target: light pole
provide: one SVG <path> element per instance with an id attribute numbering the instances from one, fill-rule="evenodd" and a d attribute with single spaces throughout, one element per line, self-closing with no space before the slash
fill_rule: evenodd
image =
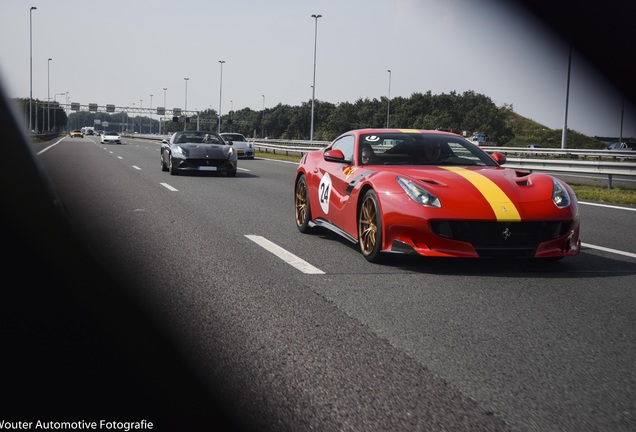
<path id="1" fill-rule="evenodd" d="M 57 130 L 56 123 L 56 113 L 59 107 L 57 104 L 56 100 L 56 96 L 59 95 L 65 95 L 66 93 L 62 92 L 64 93 L 55 93 L 54 98 L 54 106 L 55 104 L 54 113 L 54 129 Z"/>
<path id="2" fill-rule="evenodd" d="M 262 127 L 261 138 L 264 138 L 264 124 L 265 106 L 265 96 L 263 93 L 262 97 L 263 105 L 262 123 Z"/>
<path id="3" fill-rule="evenodd" d="M 52 60 L 52 58 L 48 58 L 47 65 L 47 130 L 51 131 L 50 124 L 50 63 Z"/>
<path id="4" fill-rule="evenodd" d="M 619 142 L 622 143 L 623 130 L 624 112 L 624 107 L 625 103 L 624 101 L 624 97 L 623 95 L 622 101 L 621 112 L 620 131 L 619 138 Z"/>
<path id="5" fill-rule="evenodd" d="M 316 59 L 317 37 L 317 24 L 318 18 L 322 17 L 322 15 L 316 14 L 312 14 L 311 17 L 315 19 L 315 38 L 314 51 L 313 74 L 312 96 L 311 117 L 310 138 L 310 142 L 313 142 L 314 124 L 314 118 L 315 96 L 315 90 L 316 68 Z"/>
<path id="6" fill-rule="evenodd" d="M 222 113 L 221 109 L 222 105 L 222 84 L 223 64 L 226 62 L 222 60 L 219 61 L 221 67 L 220 72 L 220 88 L 219 105 L 218 126 L 218 133 L 222 132 L 221 131 Z"/>
<path id="7" fill-rule="evenodd" d="M 166 94 L 167 88 L 163 88 L 164 96 L 164 100 L 163 105 L 164 109 L 167 109 L 166 104 Z M 165 135 L 165 127 L 164 130 L 161 130 L 160 133 L 164 133 Z M 161 127 L 161 120 L 160 122 L 160 129 Z M 165 117 L 165 114 L 164 115 Z"/>
<path id="8" fill-rule="evenodd" d="M 390 101 L 391 95 L 390 97 L 391 91 L 391 70 L 387 70 L 389 77 L 388 97 L 387 102 L 387 119 L 386 126 L 387 130 L 389 128 L 390 110 Z"/>
<path id="9" fill-rule="evenodd" d="M 570 45 L 569 51 L 568 62 L 567 76 L 566 89 L 565 107 L 564 124 L 562 134 L 562 139 L 561 148 L 563 149 L 567 148 L 567 128 L 568 108 L 569 100 L 570 80 L 571 64 L 571 60 L 572 50 Z"/>
<path id="10" fill-rule="evenodd" d="M 139 133 L 142 134 L 142 105 L 143 101 L 144 100 L 140 99 L 140 106 L 139 104 L 140 110 L 140 115 L 139 113 L 140 121 L 140 129 Z"/>
<path id="11" fill-rule="evenodd" d="M 68 114 L 67 110 L 69 107 L 69 93 L 67 90 L 66 94 L 66 98 L 65 113 L 67 113 L 67 120 L 68 120 Z M 71 132 L 70 131 L 69 125 L 70 126 L 67 121 L 67 132 Z"/>
<path id="12" fill-rule="evenodd" d="M 32 93 L 32 11 L 38 9 L 32 6 L 30 9 L 30 81 L 29 114 L 29 133 L 31 134 L 33 130 L 32 117 L 32 98 L 33 100 Z"/>
<path id="13" fill-rule="evenodd" d="M 188 82 L 189 78 L 184 78 L 185 82 L 185 96 L 184 115 L 184 131 L 186 130 L 187 124 L 187 96 L 188 92 L 187 90 Z"/>
<path id="14" fill-rule="evenodd" d="M 152 100 L 153 96 L 154 95 L 150 94 L 150 111 L 151 109 L 150 116 L 150 122 L 149 133 L 152 134 L 152 118 L 153 120 L 152 113 Z"/>

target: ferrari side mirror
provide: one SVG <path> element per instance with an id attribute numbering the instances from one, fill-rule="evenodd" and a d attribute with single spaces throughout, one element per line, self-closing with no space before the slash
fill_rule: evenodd
<path id="1" fill-rule="evenodd" d="M 332 149 L 324 152 L 323 156 L 325 161 L 342 163 L 346 163 L 348 162 L 345 158 L 345 157 L 342 151 L 338 149 Z"/>
<path id="2" fill-rule="evenodd" d="M 503 154 L 498 152 L 495 152 L 491 154 L 491 158 L 500 165 L 502 165 L 506 163 L 507 159 L 506 155 Z"/>

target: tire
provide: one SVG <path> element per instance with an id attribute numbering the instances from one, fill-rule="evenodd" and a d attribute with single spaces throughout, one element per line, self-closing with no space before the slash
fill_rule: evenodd
<path id="1" fill-rule="evenodd" d="M 235 177 L 237 172 L 237 170 L 231 170 L 226 172 L 228 178 L 229 177 Z"/>
<path id="2" fill-rule="evenodd" d="M 177 169 L 173 166 L 171 153 L 170 155 L 169 153 L 169 164 L 168 168 L 170 172 L 171 175 L 177 175 L 178 173 Z"/>
<path id="3" fill-rule="evenodd" d="M 382 254 L 381 250 L 382 244 L 382 220 L 380 212 L 379 203 L 376 193 L 371 189 L 366 192 L 362 200 L 359 211 L 358 220 L 358 237 L 361 252 L 367 261 L 377 263 L 382 260 Z"/>
<path id="4" fill-rule="evenodd" d="M 307 181 L 305 176 L 301 175 L 296 182 L 295 191 L 295 219 L 298 230 L 302 233 L 306 233 L 310 232 L 311 211 Z"/>
<path id="5" fill-rule="evenodd" d="M 161 163 L 161 170 L 165 172 L 166 171 L 168 171 L 168 167 L 165 162 L 163 158 L 163 154 L 162 152 L 160 157 Z"/>

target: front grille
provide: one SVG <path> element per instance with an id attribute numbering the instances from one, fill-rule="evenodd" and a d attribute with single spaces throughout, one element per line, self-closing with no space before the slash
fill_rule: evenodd
<path id="1" fill-rule="evenodd" d="M 500 255 L 533 256 L 536 249 L 540 243 L 563 236 L 569 231 L 570 221 L 517 222 L 482 222 L 460 221 L 431 221 L 430 225 L 433 233 L 441 237 L 470 243 L 480 256 L 496 256 Z"/>

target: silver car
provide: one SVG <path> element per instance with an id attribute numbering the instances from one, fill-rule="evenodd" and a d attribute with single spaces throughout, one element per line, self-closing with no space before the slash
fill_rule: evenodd
<path id="1" fill-rule="evenodd" d="M 231 141 L 236 151 L 239 158 L 245 158 L 254 159 L 254 146 L 252 142 L 247 139 L 244 135 L 237 133 L 221 133 L 221 135 L 225 141 Z"/>

